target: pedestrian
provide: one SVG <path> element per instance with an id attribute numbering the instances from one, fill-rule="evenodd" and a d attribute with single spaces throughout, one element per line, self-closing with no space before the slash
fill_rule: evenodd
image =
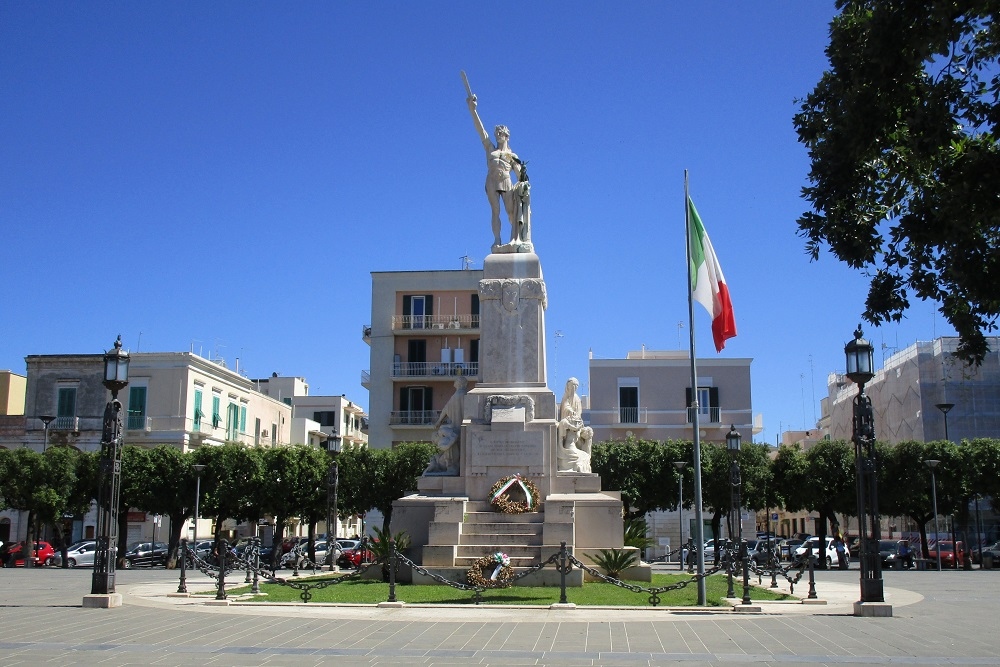
<path id="1" fill-rule="evenodd" d="M 911 549 L 910 549 L 908 540 L 900 540 L 898 543 L 898 554 L 904 569 L 910 569 L 913 565 L 913 554 Z"/>
<path id="2" fill-rule="evenodd" d="M 845 543 L 842 536 L 839 532 L 834 539 L 834 543 L 838 560 L 838 565 L 840 569 L 848 569 L 849 564 L 847 560 Z"/>

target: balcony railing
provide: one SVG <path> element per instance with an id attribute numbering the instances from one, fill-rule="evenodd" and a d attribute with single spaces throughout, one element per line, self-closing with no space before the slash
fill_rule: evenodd
<path id="1" fill-rule="evenodd" d="M 58 417 L 52 422 L 51 427 L 52 430 L 63 431 L 80 431 L 80 418 L 75 416 L 71 417 Z"/>
<path id="2" fill-rule="evenodd" d="M 721 423 L 721 407 L 697 407 L 699 420 L 700 423 Z M 693 423 L 694 419 L 694 408 L 687 408 L 687 419 L 688 423 Z"/>
<path id="3" fill-rule="evenodd" d="M 478 329 L 480 325 L 480 315 L 425 315 L 421 316 L 407 315 L 395 315 L 392 319 L 392 330 L 453 329 Z"/>
<path id="4" fill-rule="evenodd" d="M 478 376 L 479 362 L 446 363 L 442 362 L 393 362 L 392 377 L 414 377 L 463 375 L 471 377 Z"/>
<path id="5" fill-rule="evenodd" d="M 126 425 L 126 429 L 131 431 L 140 430 L 151 430 L 152 424 L 152 418 L 141 415 L 134 415 L 130 414 L 127 418 Z"/>
<path id="6" fill-rule="evenodd" d="M 644 424 L 648 423 L 648 415 L 647 408 L 641 407 L 623 407 L 619 406 L 617 411 L 618 413 L 618 419 L 617 423 L 622 424 Z"/>
<path id="7" fill-rule="evenodd" d="M 440 416 L 440 410 L 411 410 L 409 411 L 391 411 L 389 425 L 433 425 Z"/>

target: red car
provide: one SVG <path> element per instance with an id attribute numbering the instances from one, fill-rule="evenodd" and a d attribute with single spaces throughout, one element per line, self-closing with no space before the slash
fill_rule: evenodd
<path id="1" fill-rule="evenodd" d="M 964 561 L 965 555 L 965 547 L 962 541 L 957 541 L 958 559 L 956 565 L 956 555 L 954 543 L 950 541 L 940 541 L 934 546 L 928 548 L 927 558 L 932 564 L 936 564 L 937 560 L 938 549 L 940 548 L 941 567 L 952 568 L 960 567 Z"/>
<path id="2" fill-rule="evenodd" d="M 35 544 L 35 553 L 31 561 L 37 566 L 39 564 L 49 565 L 55 562 L 55 552 L 50 543 L 43 541 L 37 541 Z M 5 555 L 5 560 L 4 565 L 8 567 L 24 566 L 24 556 L 22 550 L 24 546 L 23 540 L 17 545 L 10 548 Z"/>
<path id="3" fill-rule="evenodd" d="M 355 548 L 356 549 L 347 549 L 342 551 L 337 560 L 337 565 L 342 568 L 359 568 L 361 564 L 363 555 L 364 562 L 369 563 L 374 561 L 375 557 L 372 551 Z"/>

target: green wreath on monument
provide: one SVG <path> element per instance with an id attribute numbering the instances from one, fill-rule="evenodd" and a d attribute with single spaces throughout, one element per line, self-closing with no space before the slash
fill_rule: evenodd
<path id="1" fill-rule="evenodd" d="M 490 501 L 496 511 L 507 514 L 514 514 L 539 511 L 540 503 L 540 495 L 537 487 L 530 480 L 522 478 L 520 474 L 503 477 L 495 483 L 491 489 L 489 496 Z"/>

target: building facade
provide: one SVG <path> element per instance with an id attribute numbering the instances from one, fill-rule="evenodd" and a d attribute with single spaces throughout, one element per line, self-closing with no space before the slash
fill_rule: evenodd
<path id="1" fill-rule="evenodd" d="M 479 282 L 483 276 L 482 270 L 372 272 L 372 323 L 364 328 L 363 337 L 370 346 L 370 369 L 362 374 L 362 385 L 369 389 L 369 423 L 368 440 L 372 447 L 386 448 L 402 442 L 430 441 L 434 423 L 443 407 L 454 391 L 454 378 L 460 374 L 467 378 L 471 390 L 479 376 Z"/>

